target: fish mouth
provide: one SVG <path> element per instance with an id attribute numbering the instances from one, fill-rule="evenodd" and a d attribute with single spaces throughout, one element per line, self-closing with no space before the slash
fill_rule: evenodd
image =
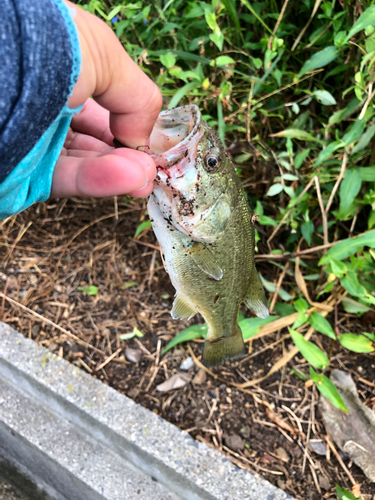
<path id="1" fill-rule="evenodd" d="M 188 105 L 161 112 L 158 118 L 148 141 L 149 153 L 153 157 L 156 164 L 161 169 L 167 169 L 177 164 L 180 160 L 188 155 L 188 151 L 199 141 L 200 137 L 199 131 L 202 120 L 199 108 L 195 105 Z"/>

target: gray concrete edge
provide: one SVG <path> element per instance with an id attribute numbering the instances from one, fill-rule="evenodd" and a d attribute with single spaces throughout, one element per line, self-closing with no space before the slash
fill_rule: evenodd
<path id="1" fill-rule="evenodd" d="M 62 359 L 28 339 L 5 324 L 0 322 L 0 374 L 12 384 L 20 388 L 31 397 L 36 399 L 51 411 L 67 419 L 98 442 L 147 475 L 155 478 L 168 490 L 185 499 L 229 499 L 284 500 L 293 498 L 260 477 L 236 467 L 218 452 L 201 443 L 195 441 L 186 433 Z"/>

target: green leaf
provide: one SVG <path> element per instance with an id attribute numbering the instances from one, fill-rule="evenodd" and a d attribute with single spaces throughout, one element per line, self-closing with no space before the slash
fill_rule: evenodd
<path id="1" fill-rule="evenodd" d="M 346 108 L 339 110 L 332 114 L 329 119 L 328 123 L 332 126 L 332 125 L 340 123 L 342 121 L 342 117 L 346 110 Z"/>
<path id="2" fill-rule="evenodd" d="M 362 180 L 366 182 L 375 182 L 375 166 L 371 166 L 367 167 L 360 167 L 359 169 L 361 172 Z"/>
<path id="3" fill-rule="evenodd" d="M 295 375 L 304 381 L 307 381 L 308 379 L 308 378 L 305 373 L 302 372 L 295 368 L 292 368 L 290 373 Z"/>
<path id="4" fill-rule="evenodd" d="M 312 312 L 310 316 L 310 325 L 317 331 L 326 335 L 332 339 L 336 340 L 336 337 L 333 329 L 329 322 L 320 314 L 316 312 Z"/>
<path id="5" fill-rule="evenodd" d="M 367 332 L 361 332 L 363 336 L 364 335 L 374 342 L 375 342 L 375 334 L 374 334 Z"/>
<path id="6" fill-rule="evenodd" d="M 336 277 L 341 278 L 347 273 L 347 268 L 345 264 L 343 262 L 333 259 L 330 261 L 332 272 Z"/>
<path id="7" fill-rule="evenodd" d="M 149 220 L 142 222 L 137 228 L 135 234 L 134 233 L 134 238 L 135 238 L 145 229 L 149 227 L 151 227 L 151 222 Z"/>
<path id="8" fill-rule="evenodd" d="M 192 90 L 200 86 L 200 82 L 196 81 L 192 81 L 179 89 L 177 91 L 174 95 L 170 101 L 168 105 L 168 109 L 171 109 L 177 106 L 180 102 L 182 98 Z"/>
<path id="9" fill-rule="evenodd" d="M 278 183 L 274 184 L 269 188 L 269 189 L 266 195 L 269 196 L 274 196 L 280 193 L 283 189 L 283 188 L 282 184 Z"/>
<path id="10" fill-rule="evenodd" d="M 235 0 L 222 0 L 222 2 L 224 6 L 233 20 L 238 31 L 240 31 L 240 25 L 237 13 L 236 7 Z"/>
<path id="11" fill-rule="evenodd" d="M 206 8 L 204 12 L 205 16 L 205 19 L 209 27 L 212 31 L 217 32 L 219 29 L 218 24 L 217 26 L 216 16 L 215 12 L 213 12 L 208 8 Z"/>
<path id="12" fill-rule="evenodd" d="M 123 340 L 127 340 L 131 339 L 135 337 L 143 337 L 144 335 L 138 328 L 134 327 L 132 332 L 125 334 L 120 335 L 119 338 L 119 339 Z"/>
<path id="13" fill-rule="evenodd" d="M 306 149 L 300 153 L 295 157 L 294 166 L 297 170 L 300 168 L 310 152 L 310 149 Z"/>
<path id="14" fill-rule="evenodd" d="M 318 369 L 325 369 L 329 365 L 329 361 L 325 353 L 317 346 L 311 342 L 307 341 L 299 332 L 289 329 L 292 338 L 302 355 L 311 365 Z"/>
<path id="15" fill-rule="evenodd" d="M 138 282 L 132 281 L 133 282 L 128 282 L 123 284 L 121 288 L 123 289 L 127 289 L 134 286 L 138 286 Z"/>
<path id="16" fill-rule="evenodd" d="M 300 312 L 304 312 L 308 310 L 309 306 L 307 302 L 304 298 L 301 297 L 299 298 L 293 302 L 293 305 L 296 311 Z"/>
<path id="17" fill-rule="evenodd" d="M 292 330 L 294 330 L 305 324 L 309 319 L 309 317 L 307 313 L 305 312 L 299 312 L 298 316 L 296 320 L 292 326 Z"/>
<path id="18" fill-rule="evenodd" d="M 269 225 L 276 226 L 278 225 L 276 221 L 267 216 L 263 215 L 262 215 L 258 218 L 258 222 L 262 225 Z"/>
<path id="19" fill-rule="evenodd" d="M 352 155 L 366 148 L 369 144 L 375 134 L 375 124 L 374 124 L 370 126 L 369 126 L 363 134 L 358 142 L 354 147 L 352 151 Z M 366 168 L 370 168 L 372 167 L 368 167 Z M 365 168 L 367 167 L 362 167 Z"/>
<path id="20" fill-rule="evenodd" d="M 337 217 L 342 220 L 346 218 L 347 215 L 350 210 L 353 203 L 361 188 L 362 184 L 362 180 L 361 171 L 356 169 L 351 169 L 346 172 L 346 174 L 344 178 L 340 185 L 340 204 L 339 213 Z"/>
<path id="21" fill-rule="evenodd" d="M 215 59 L 211 61 L 210 66 L 217 66 L 219 67 L 231 64 L 235 64 L 236 62 L 234 59 L 228 56 L 220 56 Z"/>
<path id="22" fill-rule="evenodd" d="M 312 237 L 312 236 L 314 232 L 314 223 L 310 220 L 305 222 L 304 222 L 301 227 L 302 236 L 304 237 L 306 241 L 309 246 L 311 245 Z"/>
<path id="23" fill-rule="evenodd" d="M 356 120 L 354 124 L 352 125 L 350 129 L 344 136 L 342 140 L 345 144 L 345 146 L 349 146 L 350 145 L 354 142 L 362 135 L 365 125 L 365 120 L 363 119 L 361 120 Z"/>
<path id="24" fill-rule="evenodd" d="M 342 488 L 338 485 L 336 483 L 336 490 L 339 500 L 361 500 L 361 496 L 360 498 L 356 498 L 352 493 L 347 490 Z"/>
<path id="25" fill-rule="evenodd" d="M 316 162 L 315 163 L 315 167 L 319 166 L 321 164 L 325 161 L 330 158 L 335 151 L 340 148 L 344 146 L 343 145 L 340 141 L 334 141 L 329 144 L 326 148 L 322 150 L 318 157 Z"/>
<path id="26" fill-rule="evenodd" d="M 290 198 L 294 198 L 295 197 L 295 193 L 294 189 L 290 186 L 287 186 L 283 185 L 283 189 L 285 193 L 287 193 Z"/>
<path id="27" fill-rule="evenodd" d="M 220 33 L 211 33 L 209 36 L 210 40 L 217 46 L 220 51 L 222 51 L 223 50 L 224 36 L 222 32 L 218 32 Z"/>
<path id="28" fill-rule="evenodd" d="M 350 295 L 358 297 L 363 297 L 365 296 L 367 292 L 365 288 L 358 282 L 357 274 L 353 272 L 348 272 L 347 275 L 340 280 L 341 285 L 347 290 Z"/>
<path id="29" fill-rule="evenodd" d="M 343 334 L 338 337 L 338 339 L 342 346 L 354 352 L 361 353 L 369 353 L 375 351 L 375 346 L 374 342 L 370 339 L 366 337 L 361 335 L 349 334 Z"/>
<path id="30" fill-rule="evenodd" d="M 371 230 L 360 236 L 355 237 L 346 239 L 341 241 L 329 249 L 326 255 L 321 258 L 319 264 L 320 266 L 327 263 L 332 259 L 338 260 L 342 260 L 354 254 L 358 251 L 365 246 L 368 246 L 375 249 L 375 230 Z"/>
<path id="31" fill-rule="evenodd" d="M 196 54 L 184 51 L 176 50 L 169 49 L 169 50 L 148 51 L 149 55 L 152 56 L 159 56 L 164 54 L 171 53 L 176 56 L 177 59 L 182 59 L 185 61 L 193 61 L 198 63 L 205 64 L 205 65 L 210 64 L 211 60 L 207 58 L 200 56 Z"/>
<path id="32" fill-rule="evenodd" d="M 224 119 L 222 102 L 218 99 L 217 101 L 217 105 L 218 125 L 218 134 L 223 144 L 225 144 L 225 139 L 226 127 Z"/>
<path id="33" fill-rule="evenodd" d="M 349 411 L 337 389 L 330 379 L 323 375 L 316 373 L 310 366 L 310 376 L 311 378 L 322 395 L 327 399 L 336 407 L 341 410 L 348 412 Z"/>
<path id="34" fill-rule="evenodd" d="M 293 306 L 294 305 L 282 303 L 276 303 L 274 307 L 274 311 L 279 314 L 283 317 L 285 317 L 295 313 L 296 312 Z"/>
<path id="35" fill-rule="evenodd" d="M 324 142 L 319 140 L 315 137 L 309 133 L 303 130 L 295 129 L 290 128 L 274 134 L 272 134 L 272 137 L 281 137 L 286 138 L 297 139 L 307 141 L 321 142 Z"/>
<path id="36" fill-rule="evenodd" d="M 355 23 L 349 32 L 346 38 L 345 37 L 345 42 L 348 42 L 354 35 L 360 31 L 365 29 L 369 26 L 375 26 L 375 6 L 373 5 L 365 10 Z"/>
<path id="37" fill-rule="evenodd" d="M 342 302 L 343 307 L 345 311 L 349 313 L 356 314 L 366 312 L 370 310 L 371 309 L 367 306 L 362 304 L 361 303 L 349 298 L 350 297 L 345 297 Z"/>
<path id="38" fill-rule="evenodd" d="M 304 65 L 301 70 L 299 74 L 299 78 L 306 73 L 323 67 L 327 65 L 331 62 L 336 59 L 339 54 L 338 48 L 334 46 L 329 46 L 313 55 Z"/>
<path id="39" fill-rule="evenodd" d="M 162 354 L 166 353 L 169 350 L 176 345 L 180 344 L 180 343 L 189 341 L 200 338 L 206 336 L 208 328 L 206 323 L 201 325 L 195 324 L 197 325 L 192 325 L 178 333 L 167 345 L 161 353 Z"/>
<path id="40" fill-rule="evenodd" d="M 170 68 L 176 65 L 176 59 L 174 55 L 170 53 L 166 53 L 168 54 L 160 55 L 160 60 L 163 65 L 169 69 Z"/>
<path id="41" fill-rule="evenodd" d="M 326 105 L 333 105 L 337 104 L 336 100 L 335 99 L 330 92 L 329 92 L 325 90 L 316 90 L 313 94 L 321 104 Z"/>
<path id="42" fill-rule="evenodd" d="M 93 296 L 98 294 L 98 287 L 93 285 L 91 285 L 86 287 L 80 286 L 76 288 L 78 289 L 76 290 L 81 291 L 88 295 Z"/>
<path id="43" fill-rule="evenodd" d="M 254 317 L 245 319 L 239 321 L 239 325 L 241 329 L 244 340 L 251 338 L 258 333 L 260 327 L 269 323 L 279 318 L 279 316 L 270 316 L 264 319 Z"/>

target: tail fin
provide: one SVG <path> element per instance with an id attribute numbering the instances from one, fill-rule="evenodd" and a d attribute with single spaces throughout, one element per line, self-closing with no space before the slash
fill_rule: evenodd
<path id="1" fill-rule="evenodd" d="M 212 367 L 220 365 L 227 359 L 233 359 L 241 356 L 244 352 L 244 343 L 240 327 L 236 325 L 234 332 L 229 336 L 222 337 L 209 340 L 209 336 L 207 336 L 203 351 L 203 362 L 205 366 Z"/>

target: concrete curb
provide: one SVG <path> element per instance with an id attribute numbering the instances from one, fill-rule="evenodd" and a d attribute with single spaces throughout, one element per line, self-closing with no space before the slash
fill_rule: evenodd
<path id="1" fill-rule="evenodd" d="M 116 391 L 28 339 L 0 321 L 0 455 L 31 480 L 50 497 L 60 500 L 117 500 L 130 499 L 175 500 L 179 499 L 196 500 L 207 499 L 292 500 L 291 496 L 259 477 L 236 467 L 219 453 L 205 445 L 192 439 L 189 435 Z"/>

